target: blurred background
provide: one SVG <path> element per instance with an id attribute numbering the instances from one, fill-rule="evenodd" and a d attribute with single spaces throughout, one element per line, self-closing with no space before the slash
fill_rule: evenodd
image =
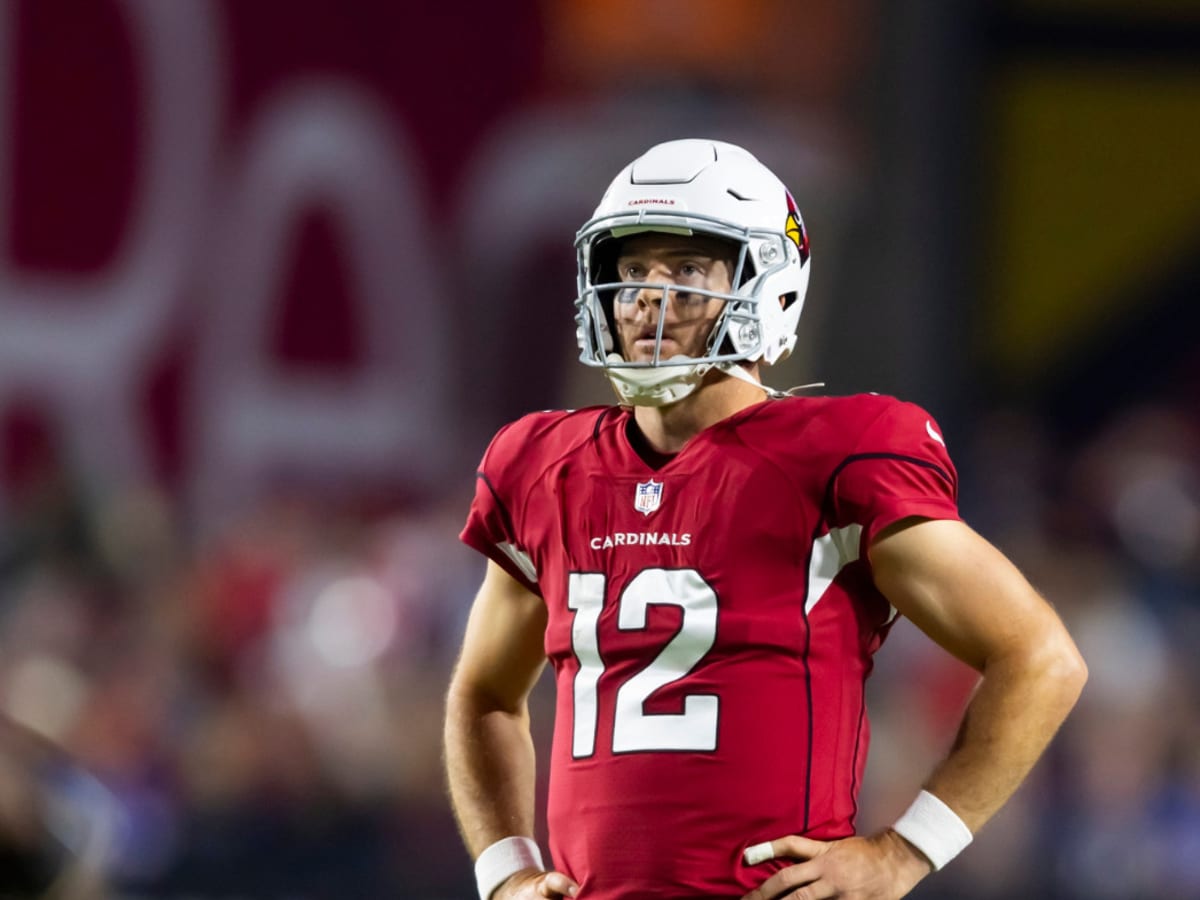
<path id="1" fill-rule="evenodd" d="M 664 138 L 710 136 L 745 144 L 790 184 L 811 232 L 814 266 L 797 356 L 767 377 L 777 387 L 823 380 L 830 394 L 881 391 L 919 402 L 938 416 L 962 475 L 963 515 L 1014 558 L 1065 616 L 1092 669 L 1084 699 L 1029 783 L 956 864 L 917 890 L 923 898 L 1199 898 L 1200 886 L 1200 6 L 1192 0 L 803 0 L 518 0 L 489 4 L 311 0 L 0 0 L 0 890 L 74 898 L 469 898 L 474 884 L 444 798 L 439 756 L 442 695 L 483 561 L 457 543 L 479 456 L 496 427 L 529 410 L 609 401 L 603 377 L 574 364 L 572 240 L 612 176 L 642 149 Z M 950 740 L 974 677 L 901 622 L 871 679 L 876 742 L 858 826 L 867 831 L 895 818 Z M 549 737 L 548 682 L 537 694 L 538 741 Z"/>

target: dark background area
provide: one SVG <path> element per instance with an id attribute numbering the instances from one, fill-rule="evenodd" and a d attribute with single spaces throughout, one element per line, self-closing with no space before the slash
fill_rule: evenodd
<path id="1" fill-rule="evenodd" d="M 919 898 L 1196 898 L 1200 889 L 1200 322 L 1200 9 L 1191 0 L 1051 0 L 893 3 L 886 0 L 516 0 L 505 4 L 195 0 L 3 0 L 0 20 L 0 843 L 24 860 L 29 882 L 73 859 L 54 887 L 60 897 L 269 898 L 470 898 L 474 880 L 444 799 L 439 753 L 442 695 L 483 561 L 456 543 L 481 450 L 500 424 L 533 409 L 609 402 L 603 377 L 574 363 L 574 236 L 619 168 L 653 142 L 704 135 L 744 144 L 789 183 L 810 230 L 814 267 L 796 355 L 766 377 L 777 388 L 823 380 L 833 395 L 876 390 L 921 403 L 938 418 L 963 477 L 963 515 L 1013 557 L 1062 612 L 1089 662 L 1092 677 L 1080 706 L 1028 784 L 955 865 L 919 887 Z M 902 622 L 883 650 L 871 685 L 875 748 L 864 789 L 860 830 L 891 822 L 949 742 L 974 677 Z M 536 696 L 536 737 L 544 747 L 552 709 L 544 683 Z"/>

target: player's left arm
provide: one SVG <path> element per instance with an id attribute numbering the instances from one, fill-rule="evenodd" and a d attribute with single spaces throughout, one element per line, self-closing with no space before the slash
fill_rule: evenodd
<path id="1" fill-rule="evenodd" d="M 952 809 L 974 833 L 999 810 L 1024 779 L 1077 700 L 1087 676 L 1086 665 L 1057 614 L 1004 555 L 962 521 L 905 520 L 881 531 L 868 551 L 876 585 L 891 603 L 938 644 L 984 676 L 966 711 L 952 751 L 927 780 L 926 788 Z"/>
<path id="2" fill-rule="evenodd" d="M 890 602 L 942 647 L 980 672 L 983 677 L 968 707 L 951 753 L 932 772 L 924 788 L 952 810 L 972 834 L 997 812 L 1024 779 L 1076 701 L 1086 679 L 1086 666 L 1057 614 L 1004 555 L 962 521 L 908 518 L 881 530 L 868 549 L 875 583 Z M 759 858 L 788 857 L 802 861 L 775 874 L 744 900 L 762 900 L 783 895 L 805 899 L 834 896 L 864 900 L 894 900 L 907 894 L 932 868 L 928 859 L 890 828 L 871 836 L 824 843 L 795 835 L 777 839 L 759 849 Z"/>

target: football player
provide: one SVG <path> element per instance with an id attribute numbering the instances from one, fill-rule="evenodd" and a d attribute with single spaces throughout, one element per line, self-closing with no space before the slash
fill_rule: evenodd
<path id="1" fill-rule="evenodd" d="M 925 410 L 886 396 L 788 397 L 762 385 L 760 371 L 791 353 L 809 276 L 809 242 L 799 211 L 785 186 L 747 151 L 713 140 L 678 140 L 653 147 L 619 174 L 578 236 L 577 326 L 582 362 L 607 375 L 619 405 L 530 415 L 500 430 L 483 457 L 463 540 L 490 558 L 448 694 L 445 740 L 450 794 L 483 899 L 577 896 L 589 900 L 722 897 L 898 898 L 960 851 L 1020 784 L 1075 701 L 1087 675 L 1084 664 L 1056 614 L 1006 558 L 958 517 L 957 476 L 939 426 Z M 953 746 L 891 829 L 856 837 L 854 822 L 869 741 L 863 682 L 897 613 L 983 675 Z M 549 866 L 534 841 L 534 759 L 526 698 L 547 660 L 555 671 L 557 703 L 548 798 Z"/>

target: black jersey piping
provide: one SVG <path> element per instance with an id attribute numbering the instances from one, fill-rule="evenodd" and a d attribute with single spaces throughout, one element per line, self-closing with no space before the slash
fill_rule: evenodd
<path id="1" fill-rule="evenodd" d="M 858 781 L 859 755 L 866 711 L 866 688 L 865 679 L 861 687 L 860 702 L 860 709 L 858 717 L 851 772 L 851 799 L 852 805 L 851 824 L 855 825 L 859 809 L 857 794 L 859 788 Z"/>
<path id="2" fill-rule="evenodd" d="M 837 478 L 844 469 L 853 462 L 874 459 L 887 459 L 910 463 L 930 469 L 946 482 L 948 486 L 953 487 L 953 480 L 942 467 L 925 459 L 889 452 L 854 453 L 844 458 L 835 468 L 829 477 L 824 493 L 822 519 L 816 524 L 807 560 L 806 569 L 811 566 L 812 548 L 819 538 L 831 510 L 833 489 Z M 808 738 L 806 761 L 804 800 L 803 833 L 807 834 L 810 825 L 815 715 L 813 707 L 812 681 L 810 655 L 811 649 L 811 628 L 808 615 L 808 598 L 806 594 L 803 614 L 805 628 L 805 641 L 802 659 L 805 675 L 807 698 Z M 859 728 L 856 740 L 851 783 L 851 798 L 855 818 L 858 811 L 857 796 L 857 759 L 866 700 L 865 685 L 860 701 Z"/>
<path id="3" fill-rule="evenodd" d="M 813 740 L 813 723 L 812 682 L 809 657 L 811 637 L 806 608 L 802 608 L 801 613 L 804 624 L 804 644 L 801 654 L 801 663 L 803 668 L 807 701 L 805 705 L 808 719 L 808 742 L 805 778 L 803 821 L 804 825 L 803 832 L 808 832 L 809 798 L 811 791 Z M 731 429 L 732 438 L 749 452 L 755 453 L 760 460 L 773 468 L 799 495 L 802 491 L 790 472 L 770 455 L 765 453 L 758 447 L 744 439 L 737 427 Z M 772 402 L 785 402 L 785 400 L 758 403 L 749 409 L 744 417 L 736 424 L 742 424 L 771 406 Z M 821 526 L 818 521 L 817 530 L 809 542 L 807 552 L 803 560 L 803 572 L 807 572 L 811 566 L 812 554 Z"/>
<path id="4" fill-rule="evenodd" d="M 811 808 L 811 793 L 814 743 L 814 720 L 812 679 L 810 658 L 811 646 L 811 628 L 808 612 L 808 598 L 806 593 L 802 613 L 805 629 L 805 640 L 802 658 L 802 663 L 805 676 L 808 743 L 806 757 L 804 795 L 804 810 L 802 834 L 807 835 Z M 806 570 L 811 567 L 812 553 L 810 548 Z M 816 535 L 811 545 L 815 546 Z"/>
<path id="5" fill-rule="evenodd" d="M 494 486 L 484 471 L 480 468 L 476 474 L 478 479 L 482 480 L 487 486 L 497 505 L 509 537 L 515 541 L 517 536 L 513 519 Z M 585 438 L 580 444 L 570 446 L 544 466 L 533 481 L 540 481 L 550 469 L 558 462 L 576 450 L 581 445 L 587 442 Z M 552 424 L 556 427 L 565 419 L 576 415 L 593 411 L 594 407 L 584 409 L 564 411 L 559 418 Z M 594 428 L 593 435 L 598 434 L 599 423 L 613 407 L 605 407 L 599 411 L 597 424 Z M 510 423 L 499 432 L 493 442 L 497 442 L 502 434 L 518 423 Z"/>
<path id="6" fill-rule="evenodd" d="M 600 437 L 600 430 L 603 423 L 611 411 L 619 407 L 610 406 L 603 409 L 599 416 L 597 416 L 592 435 L 593 442 L 598 442 Z"/>
<path id="7" fill-rule="evenodd" d="M 832 473 L 827 483 L 825 493 L 825 503 L 827 512 L 831 501 L 834 484 L 841 472 L 850 464 L 859 461 L 873 459 L 886 459 L 910 463 L 932 470 L 952 488 L 953 480 L 950 476 L 941 466 L 926 459 L 888 452 L 875 452 L 854 454 L 843 459 Z"/>
<path id="8" fill-rule="evenodd" d="M 513 521 L 504 503 L 484 471 L 478 470 L 476 474 L 478 479 L 482 480 L 489 490 L 492 495 L 500 514 L 505 528 L 510 539 L 515 541 L 516 537 Z"/>

